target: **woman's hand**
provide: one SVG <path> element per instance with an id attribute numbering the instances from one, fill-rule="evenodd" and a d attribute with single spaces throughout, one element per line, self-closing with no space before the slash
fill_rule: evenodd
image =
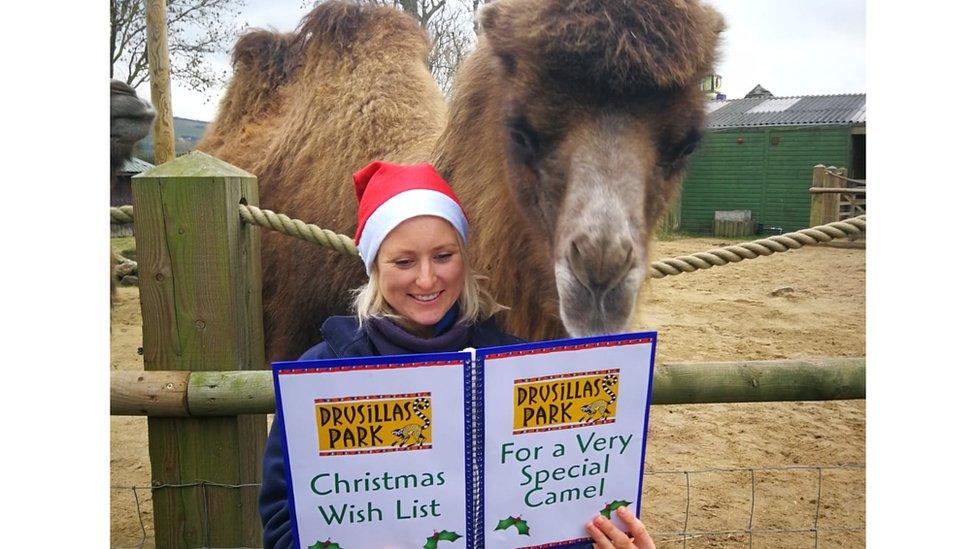
<path id="1" fill-rule="evenodd" d="M 600 549 L 630 548 L 639 549 L 656 549 L 655 544 L 638 518 L 625 507 L 621 507 L 616 510 L 618 517 L 629 531 L 633 538 L 619 529 L 608 519 L 600 515 L 584 526 L 594 542 L 593 547 Z"/>

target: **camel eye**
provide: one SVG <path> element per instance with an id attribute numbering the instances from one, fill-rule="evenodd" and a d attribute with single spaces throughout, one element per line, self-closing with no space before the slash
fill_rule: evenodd
<path id="1" fill-rule="evenodd" d="M 701 134 L 697 131 L 693 131 L 681 140 L 664 149 L 663 163 L 677 163 L 684 160 L 696 150 L 701 140 Z"/>
<path id="2" fill-rule="evenodd" d="M 517 147 L 528 148 L 529 146 L 528 138 L 524 134 L 518 130 L 514 129 L 510 131 L 510 137 L 512 141 Z"/>
<path id="3" fill-rule="evenodd" d="M 516 160 L 525 163 L 532 163 L 538 153 L 538 149 L 539 141 L 537 135 L 530 127 L 525 119 L 521 117 L 510 121 L 507 123 L 509 148 L 510 152 Z"/>
<path id="4" fill-rule="evenodd" d="M 701 134 L 695 130 L 687 136 L 679 145 L 680 148 L 677 157 L 682 158 L 692 154 L 696 149 L 701 139 Z"/>

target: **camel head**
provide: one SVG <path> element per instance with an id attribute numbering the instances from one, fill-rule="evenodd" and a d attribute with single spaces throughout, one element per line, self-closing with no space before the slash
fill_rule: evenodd
<path id="1" fill-rule="evenodd" d="M 489 47 L 499 90 L 500 140 L 505 141 L 509 192 L 530 233 L 545 241 L 552 263 L 562 322 L 570 335 L 579 336 L 622 331 L 626 328 L 647 269 L 649 240 L 658 221 L 680 183 L 686 160 L 700 139 L 705 113 L 699 81 L 712 70 L 719 33 L 723 28 L 722 16 L 692 0 L 501 0 L 485 5 L 479 13 L 483 43 Z"/>
<path id="2" fill-rule="evenodd" d="M 135 90 L 125 83 L 117 80 L 111 80 L 110 93 L 110 144 L 111 174 L 115 172 L 126 160 L 132 156 L 135 144 L 149 133 L 155 117 L 155 112 L 150 103 L 138 97 Z"/>

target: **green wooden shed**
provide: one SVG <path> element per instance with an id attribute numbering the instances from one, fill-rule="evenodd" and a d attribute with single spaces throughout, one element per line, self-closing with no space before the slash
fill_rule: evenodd
<path id="1" fill-rule="evenodd" d="M 866 180 L 865 161 L 866 124 L 865 94 L 776 97 L 759 86 L 743 99 L 708 102 L 709 116 L 702 144 L 690 161 L 682 189 L 680 204 L 674 206 L 680 213 L 680 231 L 711 235 L 716 211 L 750 210 L 757 232 L 770 233 L 794 231 L 808 226 L 810 211 L 810 189 L 812 168 L 817 164 L 848 168 L 848 178 Z"/>

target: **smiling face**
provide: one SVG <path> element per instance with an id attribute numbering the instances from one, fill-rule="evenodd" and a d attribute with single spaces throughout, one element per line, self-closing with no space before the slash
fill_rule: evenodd
<path id="1" fill-rule="evenodd" d="M 425 336 L 458 299 L 463 288 L 465 271 L 457 231 L 444 219 L 432 216 L 421 216 L 406 220 L 389 233 L 380 246 L 377 255 L 376 273 L 380 291 L 387 304 L 407 321 L 406 329 Z"/>

